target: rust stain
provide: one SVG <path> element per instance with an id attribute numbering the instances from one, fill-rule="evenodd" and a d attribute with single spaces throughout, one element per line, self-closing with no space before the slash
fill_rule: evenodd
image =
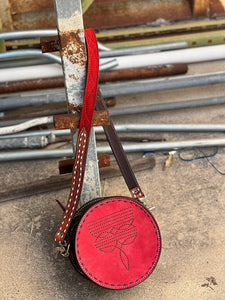
<path id="1" fill-rule="evenodd" d="M 99 168 L 107 167 L 110 166 L 110 155 L 107 153 L 102 153 L 97 155 L 98 159 L 98 162 Z"/>
<path id="2" fill-rule="evenodd" d="M 63 87 L 64 85 L 64 78 L 62 77 L 55 77 L 53 78 L 45 78 L 29 80 L 18 81 L 14 81 L 0 82 L 0 93 L 11 93 L 16 92 L 33 90 L 40 89 L 52 88 L 59 87 Z"/>
<path id="3" fill-rule="evenodd" d="M 40 39 L 41 49 L 43 53 L 59 51 L 59 41 L 58 36 L 54 36 L 50 37 L 41 37 Z"/>
<path id="4" fill-rule="evenodd" d="M 119 81 L 123 80 L 127 80 L 142 79 L 154 77 L 166 76 L 178 74 L 182 74 L 186 73 L 188 68 L 186 64 L 178 64 L 174 65 L 166 65 L 158 66 L 154 67 L 154 66 L 149 67 L 137 68 L 128 69 L 111 71 L 105 72 L 100 74 L 99 78 L 99 82 Z"/>
<path id="5" fill-rule="evenodd" d="M 78 114 L 76 113 L 80 114 L 82 110 L 82 105 L 76 105 L 70 102 L 68 104 L 68 113 L 73 114 Z"/>
<path id="6" fill-rule="evenodd" d="M 68 76 L 74 80 L 77 80 L 78 77 L 74 74 Z"/>
<path id="7" fill-rule="evenodd" d="M 82 42 L 80 36 L 81 31 L 79 30 L 75 30 L 77 31 L 60 32 L 60 42 L 62 54 L 64 56 L 73 64 L 86 65 L 86 48 L 85 43 Z"/>

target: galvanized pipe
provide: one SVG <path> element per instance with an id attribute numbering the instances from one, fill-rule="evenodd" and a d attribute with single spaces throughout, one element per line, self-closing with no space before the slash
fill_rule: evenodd
<path id="1" fill-rule="evenodd" d="M 25 49 L 21 50 L 14 50 L 0 53 L 0 61 L 6 61 L 21 58 L 28 58 L 33 57 L 44 58 L 48 58 L 50 62 L 51 61 L 55 63 L 62 64 L 62 61 L 60 56 L 55 55 L 51 53 L 42 53 L 42 51 L 38 49 Z M 103 71 L 116 67 L 118 64 L 116 59 L 110 59 L 112 60 L 107 60 L 101 63 L 98 70 Z"/>
<path id="2" fill-rule="evenodd" d="M 0 40 L 8 40 L 25 39 L 32 38 L 30 39 L 42 37 L 54 36 L 58 35 L 57 29 L 38 29 L 36 30 L 23 30 L 19 31 L 1 32 L 0 35 Z"/>
<path id="3" fill-rule="evenodd" d="M 208 139 L 204 140 L 192 140 L 188 141 L 166 142 L 140 143 L 136 143 L 123 146 L 124 150 L 129 153 L 151 151 L 155 151 L 174 150 L 190 148 L 197 147 L 206 147 L 221 146 L 225 146 L 225 139 Z M 40 150 L 26 151 L 22 151 L 0 152 L 0 161 L 4 162 L 7 161 L 30 160 L 41 159 L 53 158 L 66 157 L 72 157 L 73 153 L 72 149 L 63 149 L 59 150 Z M 112 153 L 110 146 L 102 146 L 97 148 L 97 153 Z"/>
<path id="4" fill-rule="evenodd" d="M 0 150 L 13 149 L 22 149 L 20 148 L 33 149 L 42 148 L 46 147 L 49 143 L 48 138 L 45 136 L 27 136 L 29 137 L 12 138 L 2 139 L 0 145 Z"/>
<path id="5" fill-rule="evenodd" d="M 146 113 L 163 111 L 180 109 L 201 107 L 205 106 L 225 104 L 225 97 L 219 97 L 217 98 L 213 98 L 194 100 L 177 102 L 156 104 L 145 106 L 141 106 L 127 107 L 116 109 L 109 109 L 110 116 L 119 116 L 133 114 Z M 26 121 L 22 124 L 18 124 L 18 120 L 14 126 L 10 126 L 10 125 L 15 123 L 7 122 L 7 125 L 1 121 L 0 125 L 9 127 L 4 127 L 0 128 L 0 135 L 4 135 L 8 133 L 11 134 L 16 131 L 17 132 L 22 131 L 37 125 L 45 124 L 49 124 L 53 123 L 53 118 L 52 116 L 46 117 L 34 119 L 29 121 Z M 0 101 L 3 105 L 0 108 L 2 110 L 6 110 L 7 107 L 11 107 L 15 106 L 16 101 L 18 102 L 21 100 L 16 99 L 12 101 L 2 99 Z M 55 102 L 57 98 L 60 103 L 60 95 L 58 99 L 55 95 L 54 100 Z M 34 96 L 33 103 L 37 101 Z M 20 105 L 24 104 L 21 101 Z M 165 131 L 167 126 L 165 125 Z M 40 101 L 39 104 L 40 106 Z M 4 106 L 5 103 L 5 108 Z"/>
<path id="6" fill-rule="evenodd" d="M 126 124 L 122 125 L 115 125 L 116 132 L 175 132 L 225 132 L 225 124 Z M 4 135 L 0 136 L 1 140 L 12 138 L 21 138 L 33 136 L 53 136 L 58 137 L 63 136 L 67 136 L 71 135 L 71 131 L 69 129 L 63 130 L 48 129 L 44 130 L 32 131 L 27 131 L 10 135 Z M 96 134 L 100 134 L 104 133 L 103 127 L 94 127 Z"/>
<path id="7" fill-rule="evenodd" d="M 163 142 L 141 143 L 137 143 L 126 145 L 123 146 L 125 151 L 129 153 L 139 152 L 152 151 L 173 150 L 183 149 L 187 148 L 202 147 L 224 146 L 225 146 L 225 139 L 203 139 L 201 140 L 177 141 L 173 142 Z M 97 148 L 98 153 L 104 153 L 108 152 L 111 153 L 111 150 L 109 146 L 102 146 Z"/>
<path id="8" fill-rule="evenodd" d="M 0 40 L 9 40 L 26 39 L 30 38 L 31 39 L 43 37 L 56 36 L 58 35 L 58 33 L 57 29 L 38 29 L 36 30 L 26 30 L 16 31 L 4 32 L 0 32 Z M 98 47 L 100 51 L 108 51 L 112 49 L 110 48 L 105 46 L 101 43 L 98 43 Z"/>
<path id="9" fill-rule="evenodd" d="M 106 98 L 118 96 L 135 94 L 153 92 L 185 88 L 201 86 L 205 86 L 217 84 L 225 83 L 225 72 L 218 72 L 216 73 L 212 73 L 200 75 L 180 76 L 157 80 L 148 79 L 144 80 L 116 83 L 106 84 L 101 86 L 101 89 L 103 97 Z"/>
<path id="10" fill-rule="evenodd" d="M 4 61 L 16 59 L 21 58 L 37 57 L 40 58 L 47 58 L 51 61 L 60 64 L 62 63 L 60 57 L 51 53 L 42 53 L 42 51 L 38 49 L 24 49 L 22 50 L 16 50 L 8 51 L 0 53 L 0 61 Z"/>
<path id="11" fill-rule="evenodd" d="M 208 74 L 188 76 L 180 76 L 157 80 L 150 79 L 135 81 L 131 81 L 123 83 L 113 83 L 102 85 L 100 85 L 103 97 L 106 98 L 114 97 L 120 95 L 126 95 L 144 93 L 192 87 L 216 84 L 225 83 L 225 73 L 222 72 Z M 64 90 L 59 90 L 56 95 L 54 92 L 46 92 L 43 94 L 24 96 L 21 93 L 20 96 L 8 96 L 4 95 L 4 97 L 0 96 L 0 111 L 4 111 L 21 107 L 49 104 L 65 102 L 66 97 Z M 137 113 L 159 111 L 183 108 L 196 107 L 211 105 L 224 104 L 224 97 L 218 97 L 212 98 L 177 102 L 173 103 L 156 104 L 140 107 L 127 108 L 127 113 L 132 113 L 129 111 L 134 111 Z M 111 109 L 110 111 L 112 115 L 122 115 L 122 108 L 118 110 Z M 124 110 L 124 115 L 125 113 L 125 107 Z"/>
<path id="12" fill-rule="evenodd" d="M 176 102 L 164 103 L 148 105 L 140 106 L 127 107 L 117 108 L 113 108 L 109 109 L 110 116 L 119 116 L 128 115 L 157 112 L 164 111 L 183 109 L 190 108 L 205 107 L 203 106 L 218 105 L 225 104 L 225 97 L 217 97 L 213 98 L 208 98 L 204 99 L 192 100 Z"/>
<path id="13" fill-rule="evenodd" d="M 117 49 L 109 51 L 100 52 L 99 55 L 100 58 L 106 58 L 111 57 L 122 56 L 135 55 L 161 51 L 178 49 L 185 48 L 189 47 L 188 46 L 188 43 L 185 41 L 181 42 L 169 43 L 165 43 L 156 45 L 152 45 L 133 47 Z"/>
<path id="14" fill-rule="evenodd" d="M 0 64 L 0 69 L 16 68 L 28 66 L 35 66 L 45 64 L 51 64 L 52 62 L 49 58 L 43 57 L 39 58 L 32 58 L 19 60 L 1 61 Z"/>

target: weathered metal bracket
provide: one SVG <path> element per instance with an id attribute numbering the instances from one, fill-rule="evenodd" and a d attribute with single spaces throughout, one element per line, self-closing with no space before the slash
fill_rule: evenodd
<path id="1" fill-rule="evenodd" d="M 79 127 L 80 117 L 81 116 L 70 115 L 72 114 L 69 114 L 65 115 L 55 115 L 54 118 L 54 126 L 56 130 L 67 129 L 75 129 Z M 110 123 L 109 115 L 108 111 L 95 111 L 93 115 L 92 124 L 92 126 L 100 126 L 109 125 Z"/>

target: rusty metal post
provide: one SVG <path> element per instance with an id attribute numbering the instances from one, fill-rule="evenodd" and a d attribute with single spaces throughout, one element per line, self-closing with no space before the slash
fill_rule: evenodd
<path id="1" fill-rule="evenodd" d="M 65 86 L 69 113 L 75 114 L 81 110 L 85 87 L 86 77 L 86 66 L 87 58 L 84 33 L 83 20 L 81 2 L 80 0 L 55 0 L 55 5 L 57 16 L 57 24 L 60 42 L 60 46 L 65 82 Z M 94 132 L 92 129 L 89 142 L 89 148 L 87 156 L 86 168 L 81 196 L 81 204 L 85 203 L 94 198 L 101 196 L 100 187 L 100 183 L 98 165 L 95 138 Z M 76 147 L 77 133 L 72 129 L 72 136 L 74 151 Z"/>

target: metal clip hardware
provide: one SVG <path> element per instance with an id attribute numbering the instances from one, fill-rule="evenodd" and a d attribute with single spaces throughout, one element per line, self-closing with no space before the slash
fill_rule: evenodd
<path id="1" fill-rule="evenodd" d="M 154 209 L 156 207 L 148 207 L 146 202 L 144 200 L 147 198 L 145 197 L 141 197 L 137 199 L 139 200 L 139 202 L 145 206 L 148 211 L 150 211 Z"/>
<path id="2" fill-rule="evenodd" d="M 68 257 L 69 255 L 70 244 L 67 244 L 65 241 L 63 244 L 55 248 L 56 252 L 58 252 L 64 257 Z"/>

